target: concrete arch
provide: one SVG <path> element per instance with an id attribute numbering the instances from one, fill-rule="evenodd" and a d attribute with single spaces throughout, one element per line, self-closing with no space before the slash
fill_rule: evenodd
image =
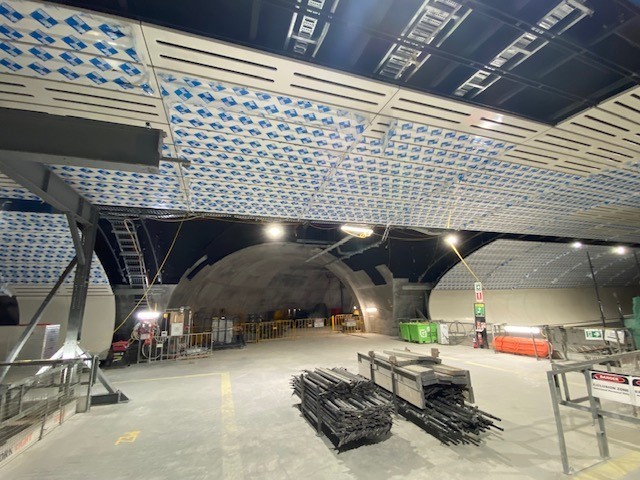
<path id="1" fill-rule="evenodd" d="M 379 296 L 379 289 L 364 272 L 355 272 L 344 263 L 329 254 L 323 254 L 309 263 L 304 262 L 320 251 L 319 247 L 289 242 L 269 242 L 248 247 L 230 254 L 213 264 L 203 267 L 190 280 L 183 276 L 173 292 L 169 303 L 170 307 L 188 305 L 195 309 L 215 308 L 223 303 L 233 306 L 250 298 L 265 298 L 266 310 L 287 306 L 277 304 L 278 299 L 268 299 L 264 295 L 269 292 L 280 292 L 284 288 L 311 288 L 314 283 L 304 284 L 302 278 L 302 272 L 311 270 L 331 272 L 347 289 L 357 304 L 361 307 L 367 331 L 383 333 L 381 318 L 392 318 L 391 305 L 380 305 L 376 300 Z M 296 280 L 302 283 L 296 286 Z M 378 311 L 373 311 L 372 305 Z"/>

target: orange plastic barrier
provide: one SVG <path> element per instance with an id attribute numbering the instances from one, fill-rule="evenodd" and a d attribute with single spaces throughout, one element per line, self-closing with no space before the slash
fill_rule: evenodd
<path id="1" fill-rule="evenodd" d="M 534 339 L 529 338 L 506 336 L 495 337 L 494 344 L 496 351 L 521 355 L 531 356 L 535 356 L 537 351 L 538 357 L 548 357 L 549 353 L 549 345 L 548 341 L 540 339 L 535 339 L 535 350 L 534 347 Z"/>

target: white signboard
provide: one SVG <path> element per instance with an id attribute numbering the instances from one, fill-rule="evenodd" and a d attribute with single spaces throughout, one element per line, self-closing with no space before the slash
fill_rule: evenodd
<path id="1" fill-rule="evenodd" d="M 632 380 L 631 376 L 614 373 L 590 370 L 590 377 L 593 396 L 602 399 L 606 399 L 628 404 L 635 405 L 635 397 L 631 384 Z"/>
<path id="2" fill-rule="evenodd" d="M 479 282 L 475 282 L 474 285 L 475 292 L 479 292 L 478 293 L 482 292 L 482 284 Z"/>
<path id="3" fill-rule="evenodd" d="M 604 338 L 606 341 L 613 342 L 621 344 L 625 344 L 625 334 L 624 330 L 606 329 Z"/>

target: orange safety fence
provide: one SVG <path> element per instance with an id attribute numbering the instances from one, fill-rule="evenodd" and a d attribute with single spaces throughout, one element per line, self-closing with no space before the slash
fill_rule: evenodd
<path id="1" fill-rule="evenodd" d="M 549 356 L 549 352 L 550 346 L 547 340 L 528 338 L 524 337 L 502 336 L 497 336 L 494 340 L 494 347 L 496 351 L 500 352 L 544 358 Z"/>

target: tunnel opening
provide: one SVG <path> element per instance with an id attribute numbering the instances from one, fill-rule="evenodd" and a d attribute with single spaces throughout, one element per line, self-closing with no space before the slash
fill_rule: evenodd
<path id="1" fill-rule="evenodd" d="M 267 332 L 269 336 L 280 337 L 289 335 L 288 327 L 297 329 L 297 335 L 304 331 L 318 333 L 323 326 L 325 332 L 342 331 L 347 318 L 352 331 L 366 331 L 365 313 L 358 294 L 358 289 L 350 275 L 356 275 L 351 269 L 331 255 L 325 254 L 309 261 L 319 250 L 317 246 L 288 242 L 257 244 L 235 252 L 212 264 L 198 265 L 198 273 L 189 272 L 183 276 L 173 292 L 169 304 L 170 308 L 190 307 L 196 328 L 206 328 L 210 319 L 232 319 L 235 327 L 246 325 L 243 332 L 249 341 L 254 340 L 256 328 L 251 324 L 271 322 L 274 332 Z M 282 328 L 273 322 L 286 322 Z"/>

